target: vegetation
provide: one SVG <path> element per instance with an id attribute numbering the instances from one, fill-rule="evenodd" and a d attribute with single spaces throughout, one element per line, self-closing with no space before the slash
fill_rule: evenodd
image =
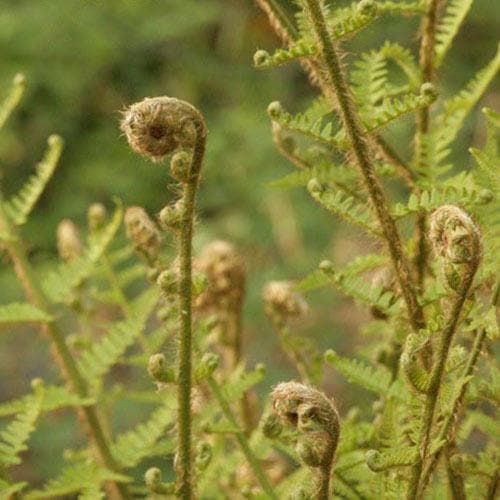
<path id="1" fill-rule="evenodd" d="M 270 213 L 282 252 L 299 245 L 291 200 L 283 191 L 299 188 L 352 229 L 362 243 L 341 246 L 334 259 L 316 262 L 317 244 L 304 245 L 303 266 L 309 274 L 289 276 L 297 281 L 270 280 L 262 289 L 262 305 L 269 322 L 257 326 L 273 333 L 292 371 L 287 381 L 260 362 L 265 353 L 249 353 L 245 344 L 245 307 L 255 287 L 245 251 L 218 237 L 199 250 L 195 237 L 208 223 L 196 208 L 198 191 L 202 195 L 211 139 L 202 107 L 172 96 L 145 97 L 125 109 L 119 126 L 132 150 L 156 165 L 148 166 L 151 177 L 167 169 L 173 182 L 169 193 L 155 187 L 151 213 L 136 202 L 127 206 L 117 197 L 112 214 L 100 201 L 89 204 L 84 225 L 65 218 L 57 225 L 57 259 L 41 259 L 31 251 L 29 229 L 35 208 L 54 177 L 63 152 L 63 138 L 51 134 L 44 157 L 16 194 L 0 197 L 0 243 L 21 295 L 0 305 L 0 327 L 23 336 L 33 325 L 42 335 L 58 375 L 37 371 L 28 392 L 0 403 L 0 415 L 6 419 L 0 434 L 0 497 L 5 498 L 344 498 L 351 499 L 495 498 L 498 491 L 498 430 L 495 420 L 499 377 L 494 355 L 499 334 L 500 260 L 500 113 L 484 106 L 480 126 L 487 130 L 484 140 L 470 147 L 468 157 L 453 154 L 469 116 L 499 72 L 500 50 L 450 98 L 441 96 L 440 72 L 472 4 L 470 0 L 383 1 L 361 0 L 345 7 L 319 0 L 301 0 L 290 6 L 271 0 L 255 1 L 283 46 L 274 52 L 261 49 L 254 54 L 254 67 L 267 70 L 297 61 L 319 95 L 299 113 L 291 113 L 277 100 L 267 106 L 274 145 L 295 171 L 272 181 Z M 328 320 L 318 318 L 323 337 L 305 332 L 314 310 L 302 296 L 325 288 L 329 307 L 333 289 L 348 297 L 349 315 L 357 315 L 355 355 L 338 354 L 338 340 L 330 339 Z M 58 460 L 58 470 L 30 482 L 29 451 L 37 435 L 47 433 L 45 447 L 49 447 L 57 426 L 53 416 L 76 414 L 82 427 Z M 417 52 L 394 40 L 347 58 L 343 46 L 365 30 L 383 27 L 389 17 L 409 16 L 419 21 Z M 0 129 L 16 113 L 26 86 L 26 77 L 17 74 L 0 109 Z M 346 379 L 348 391 L 361 390 L 358 404 L 347 405 L 331 380 Z M 229 171 L 233 160 L 229 143 L 219 159 Z M 215 17 L 215 1 L 204 12 Z M 322 239 L 312 221 L 312 238 Z M 352 232 L 337 233 L 347 241 Z M 248 359 L 260 361 L 251 369 Z"/>

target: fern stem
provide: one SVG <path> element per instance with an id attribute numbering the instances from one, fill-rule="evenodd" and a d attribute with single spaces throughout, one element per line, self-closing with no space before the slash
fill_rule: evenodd
<path id="1" fill-rule="evenodd" d="M 179 428 L 177 456 L 178 466 L 178 493 L 181 498 L 189 500 L 193 497 L 192 472 L 191 467 L 192 462 L 191 441 L 191 399 L 192 377 L 192 244 L 195 201 L 200 171 L 205 151 L 206 137 L 206 128 L 201 116 L 196 123 L 197 131 L 196 140 L 190 166 L 190 179 L 183 186 L 181 226 L 179 230 L 179 257 L 180 261 L 178 291 L 179 299 L 180 331 L 180 340 L 178 354 L 178 424 Z"/>
<path id="2" fill-rule="evenodd" d="M 479 262 L 477 257 L 473 262 L 463 278 L 461 289 L 457 293 L 450 310 L 445 328 L 440 335 L 438 348 L 436 349 L 434 362 L 430 376 L 428 391 L 425 404 L 422 427 L 419 446 L 419 459 L 413 467 L 410 479 L 407 498 L 413 500 L 421 497 L 423 493 L 423 487 L 422 475 L 423 467 L 428 458 L 428 451 L 437 403 L 440 392 L 442 380 L 448 355 L 459 321 L 462 309 L 473 281 Z"/>
<path id="3" fill-rule="evenodd" d="M 359 117 L 350 93 L 346 77 L 340 60 L 340 56 L 334 44 L 329 35 L 320 2 L 316 0 L 305 0 L 308 8 L 331 86 L 337 98 L 339 111 L 351 145 L 357 164 L 363 175 L 367 189 L 374 207 L 387 244 L 400 287 L 408 310 L 409 318 L 412 328 L 416 331 L 423 327 L 424 322 L 422 309 L 418 303 L 408 264 L 405 258 L 399 233 L 394 220 L 390 214 L 384 192 L 374 172 L 370 154 Z"/>
<path id="4" fill-rule="evenodd" d="M 40 287 L 22 246 L 14 229 L 9 223 L 4 213 L 0 209 L 1 226 L 8 229 L 8 234 L 13 237 L 4 244 L 10 257 L 13 262 L 16 274 L 23 285 L 27 297 L 36 307 L 50 314 L 50 307 L 44 293 Z M 83 377 L 79 371 L 75 360 L 65 341 L 64 334 L 55 323 L 49 323 L 43 326 L 54 346 L 56 362 L 65 377 L 80 398 L 89 398 L 87 386 Z M 99 418 L 96 405 L 78 407 L 79 415 L 85 423 L 96 450 L 99 460 L 111 470 L 116 471 L 120 470 L 111 453 L 104 430 Z M 114 497 L 124 499 L 129 498 L 126 486 L 117 482 L 109 482 Z"/>
<path id="5" fill-rule="evenodd" d="M 456 473 L 452 468 L 450 464 L 449 458 L 451 453 L 450 446 L 447 446 L 446 459 L 446 469 L 451 496 L 452 500 L 466 500 L 465 487 L 462 475 Z"/>
<path id="6" fill-rule="evenodd" d="M 438 8 L 441 0 L 427 0 L 426 5 L 426 12 L 423 18 L 421 28 L 422 33 L 419 54 L 419 63 L 422 73 L 422 82 L 432 82 L 434 74 L 434 51 L 436 40 L 436 32 Z M 426 269 L 429 251 L 426 238 L 426 213 L 422 211 L 417 214 L 416 227 L 417 250 L 414 260 L 417 273 L 417 283 L 420 289 L 422 288 Z M 415 154 L 417 169 L 423 171 L 423 137 L 428 133 L 430 126 L 430 121 L 429 106 L 425 106 L 417 110 L 416 117 Z M 421 191 L 417 189 L 417 195 Z"/>
<path id="7" fill-rule="evenodd" d="M 472 349 L 466 364 L 460 377 L 461 380 L 465 380 L 473 373 L 486 336 L 486 329 L 479 329 L 476 335 Z M 454 402 L 452 410 L 443 423 L 437 438 L 438 442 L 446 439 L 450 432 L 451 427 L 456 418 L 457 413 L 465 395 L 469 383 L 465 383 L 462 387 L 460 393 Z M 442 449 L 440 449 L 431 457 L 423 472 L 421 481 L 422 485 L 422 490 L 426 486 L 431 475 L 439 459 Z"/>
<path id="8" fill-rule="evenodd" d="M 269 498 L 276 499 L 278 498 L 273 489 L 257 458 L 249 445 L 246 435 L 243 431 L 235 431 L 235 436 L 247 460 L 263 490 Z M 238 423 L 219 385 L 211 375 L 207 380 L 209 386 L 220 406 L 225 417 L 231 425 L 233 427 L 238 428 Z"/>

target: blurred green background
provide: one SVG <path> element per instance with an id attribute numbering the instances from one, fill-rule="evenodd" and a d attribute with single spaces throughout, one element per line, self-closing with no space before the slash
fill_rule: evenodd
<path id="1" fill-rule="evenodd" d="M 260 290 L 269 279 L 299 279 L 327 257 L 339 265 L 366 251 L 369 244 L 358 233 L 332 219 L 301 190 L 285 192 L 269 189 L 265 183 L 295 169 L 277 153 L 272 142 L 266 104 L 278 99 L 291 111 L 300 111 L 316 95 L 297 64 L 261 73 L 252 68 L 252 55 L 258 47 L 271 51 L 280 45 L 262 12 L 249 0 L 0 0 L 0 94 L 5 95 L 16 72 L 25 73 L 28 83 L 26 95 L 0 137 L 0 174 L 2 190 L 8 196 L 17 191 L 42 155 L 48 135 L 57 131 L 67 143 L 59 167 L 24 232 L 34 262 L 55 256 L 55 233 L 58 222 L 66 216 L 83 225 L 87 205 L 98 200 L 111 208 L 114 195 L 122 199 L 126 205 L 143 205 L 154 215 L 173 197 L 167 166 L 149 163 L 131 152 L 118 129 L 121 109 L 145 96 L 172 95 L 191 102 L 205 113 L 210 132 L 199 202 L 196 250 L 214 238 L 230 239 L 245 256 L 249 271 L 248 298 L 246 308 L 246 349 L 250 364 L 261 361 L 273 367 L 262 392 L 280 378 L 296 376 L 279 349 L 261 307 Z M 447 96 L 460 88 L 495 52 L 499 29 L 498 6 L 494 0 L 476 0 L 470 15 L 442 69 L 439 92 Z M 364 342 L 357 329 L 368 314 L 332 290 L 311 294 L 311 315 L 298 328 L 323 348 L 331 347 L 348 354 Z M 0 402 L 25 392 L 34 376 L 55 377 L 44 339 L 34 330 L 0 332 Z M 375 23 L 346 46 L 348 63 L 355 53 L 378 47 L 388 38 L 416 50 L 418 21 L 415 17 L 389 17 Z M 56 457 L 75 422 L 68 412 L 44 420 L 43 431 L 34 437 L 32 480 L 53 472 Z M 325 385 L 336 393 L 342 413 L 354 403 L 368 409 L 371 400 L 364 393 L 354 392 L 332 374 L 327 374 Z M 454 156 L 460 168 L 467 166 L 466 149 L 470 140 L 481 143 L 483 131 L 475 113 L 469 120 Z M 3 255 L 0 271 L 0 303 L 20 297 L 20 290 Z M 411 132 L 412 119 L 408 117 L 397 130 L 390 129 L 386 138 L 394 143 Z M 498 85 L 483 99 L 483 104 L 498 108 L 500 97 Z M 292 11 L 292 1 L 281 3 Z"/>

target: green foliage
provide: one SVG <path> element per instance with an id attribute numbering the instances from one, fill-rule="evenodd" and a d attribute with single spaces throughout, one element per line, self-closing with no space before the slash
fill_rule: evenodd
<path id="1" fill-rule="evenodd" d="M 0 324 L 20 323 L 27 322 L 40 322 L 44 323 L 53 321 L 53 318 L 45 312 L 28 303 L 13 303 L 0 306 Z"/>
<path id="2" fill-rule="evenodd" d="M 305 94 L 296 64 L 279 83 L 295 80 L 302 86 L 295 93 L 274 81 L 282 77 L 275 71 L 268 88 L 298 113 L 287 113 L 277 101 L 268 106 L 274 141 L 280 152 L 300 169 L 269 183 L 275 159 L 265 144 L 261 116 L 248 117 L 263 105 L 246 65 L 246 81 L 238 92 L 233 69 L 242 51 L 258 44 L 234 37 L 234 33 L 254 32 L 236 7 L 227 6 L 227 19 L 221 19 L 219 1 L 173 0 L 171 12 L 147 0 L 145 5 L 117 0 L 82 10 L 82 26 L 103 17 L 119 16 L 114 42 L 93 58 L 102 58 L 101 70 L 112 75 L 98 91 L 104 103 L 109 100 L 114 110 L 132 97 L 117 86 L 147 52 L 159 52 L 143 82 L 128 81 L 135 94 L 186 93 L 205 112 L 210 125 L 200 220 L 191 232 L 197 183 L 205 148 L 204 121 L 183 101 L 174 102 L 189 113 L 167 125 L 176 128 L 166 143 L 181 144 L 193 174 L 177 179 L 171 193 L 164 193 L 166 165 L 148 169 L 149 182 L 135 159 L 128 158 L 103 112 L 89 111 L 88 130 L 110 127 L 99 140 L 97 131 L 84 148 L 86 172 L 78 161 L 70 168 L 82 189 L 97 186 L 106 176 L 113 182 L 113 190 L 138 203 L 145 199 L 157 214 L 165 204 L 182 215 L 175 230 L 159 227 L 145 210 L 135 227 L 119 199 L 110 217 L 102 206 L 102 221 L 73 234 L 78 255 L 57 259 L 37 245 L 36 212 L 45 216 L 55 201 L 74 196 L 64 161 L 58 172 L 61 188 L 52 181 L 64 141 L 55 135 L 35 173 L 13 196 L 0 199 L 0 234 L 4 261 L 11 260 L 20 287 L 0 306 L 0 324 L 14 332 L 4 337 L 32 335 L 35 326 L 50 344 L 54 366 L 51 383 L 33 382 L 33 392 L 19 396 L 17 381 L 7 372 L 9 399 L 0 404 L 0 417 L 7 419 L 0 433 L 0 497 L 154 498 L 177 492 L 181 498 L 191 498 L 191 489 L 204 498 L 443 498 L 461 489 L 492 498 L 498 473 L 498 426 L 496 425 L 500 372 L 495 365 L 500 268 L 499 114 L 491 109 L 483 109 L 488 134 L 482 145 L 482 134 L 469 150 L 471 157 L 457 159 L 453 149 L 457 137 L 465 137 L 466 121 L 500 69 L 500 51 L 462 90 L 448 98 L 446 84 L 438 79 L 438 70 L 460 36 L 460 29 L 473 2 L 450 0 L 433 25 L 423 24 L 420 54 L 402 44 L 379 39 L 374 21 L 392 38 L 390 15 L 424 17 L 432 2 L 362 0 L 339 9 L 317 0 L 303 0 L 284 7 L 274 0 L 258 0 L 284 46 L 271 54 L 257 51 L 254 61 L 257 68 L 272 68 L 297 60 L 323 95 L 314 99 Z M 60 428 L 54 421 L 76 412 L 83 425 L 76 425 L 74 415 L 71 432 L 60 426 L 68 452 L 54 446 L 50 457 L 63 457 L 46 470 L 28 471 L 33 456 L 40 451 L 37 439 Z M 277 282 L 274 296 L 262 295 L 275 332 L 256 314 L 255 283 L 294 271 L 294 279 L 327 253 L 332 262 L 324 261 L 294 287 L 289 282 Z M 17 134 L 31 115 L 23 110 L 0 146 L 14 165 L 19 142 L 32 143 L 32 134 Z M 25 81 L 19 76 L 0 107 L 0 129 L 22 99 Z M 283 376 L 274 367 L 279 349 L 298 381 L 273 388 L 270 401 L 261 394 Z M 73 116 L 67 105 L 55 105 L 69 154 L 79 146 L 70 132 Z M 251 242 L 241 255 L 225 241 L 199 250 L 215 234 L 234 232 L 235 240 Z M 301 188 L 345 226 L 315 221 L 323 217 L 298 192 L 274 190 Z M 65 78 L 59 78 L 50 58 L 69 64 L 59 43 L 48 59 L 49 81 L 65 86 Z M 192 60 L 178 42 L 200 32 L 199 54 Z M 210 94 L 238 103 L 244 111 L 210 109 Z M 220 216 L 234 200 L 253 206 L 250 215 Z M 17 362 L 24 376 L 42 369 L 32 355 Z M 313 313 L 299 293 L 324 289 L 311 299 L 315 305 L 324 303 L 324 313 Z M 338 394 L 323 393 L 314 388 L 324 382 L 325 368 Z M 31 29 L 38 5 L 20 5 Z M 361 313 L 350 302 L 332 300 L 331 287 L 361 305 Z M 272 252 L 261 252 L 266 235 L 273 234 Z M 59 13 L 51 11 L 53 27 L 64 31 Z M 107 24 L 97 26 L 96 37 L 103 43 Z M 148 122 L 144 134 L 166 133 Z M 266 359 L 248 371 L 249 356 Z M 227 53 L 228 65 L 220 65 L 214 53 Z M 268 269 L 261 270 L 262 255 L 270 255 Z M 140 48 L 135 34 L 140 31 L 146 44 Z M 68 214 L 83 219 L 81 210 L 69 209 Z M 75 33 L 75 39 L 87 40 L 86 31 Z M 265 200 L 256 186 L 269 188 Z M 67 84 L 72 103 L 75 83 Z M 86 99 L 74 103 L 87 110 Z M 115 67 L 110 52 L 121 58 Z M 1 359 L 10 371 L 10 356 Z M 198 96 L 197 81 L 206 82 Z M 11 480 L 9 467 L 19 466 Z M 86 54 L 75 44 L 73 54 Z M 343 43 L 353 57 L 344 57 Z M 352 235 L 345 227 L 362 229 Z"/>

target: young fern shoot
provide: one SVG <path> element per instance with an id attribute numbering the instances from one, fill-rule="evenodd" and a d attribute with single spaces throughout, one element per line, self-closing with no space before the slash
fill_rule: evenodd
<path id="1" fill-rule="evenodd" d="M 146 99 L 133 105 L 126 111 L 121 126 L 132 149 L 156 162 L 161 160 L 168 154 L 177 153 L 172 160 L 172 173 L 179 181 L 182 186 L 182 195 L 177 207 L 179 209 L 177 238 L 179 246 L 179 276 L 177 285 L 180 331 L 177 378 L 178 390 L 178 442 L 176 463 L 177 475 L 177 494 L 182 498 L 188 500 L 193 499 L 191 435 L 192 429 L 191 412 L 192 362 L 192 244 L 195 200 L 202 163 L 204 155 L 207 131 L 204 119 L 198 110 L 188 103 L 171 97 L 156 97 Z"/>

